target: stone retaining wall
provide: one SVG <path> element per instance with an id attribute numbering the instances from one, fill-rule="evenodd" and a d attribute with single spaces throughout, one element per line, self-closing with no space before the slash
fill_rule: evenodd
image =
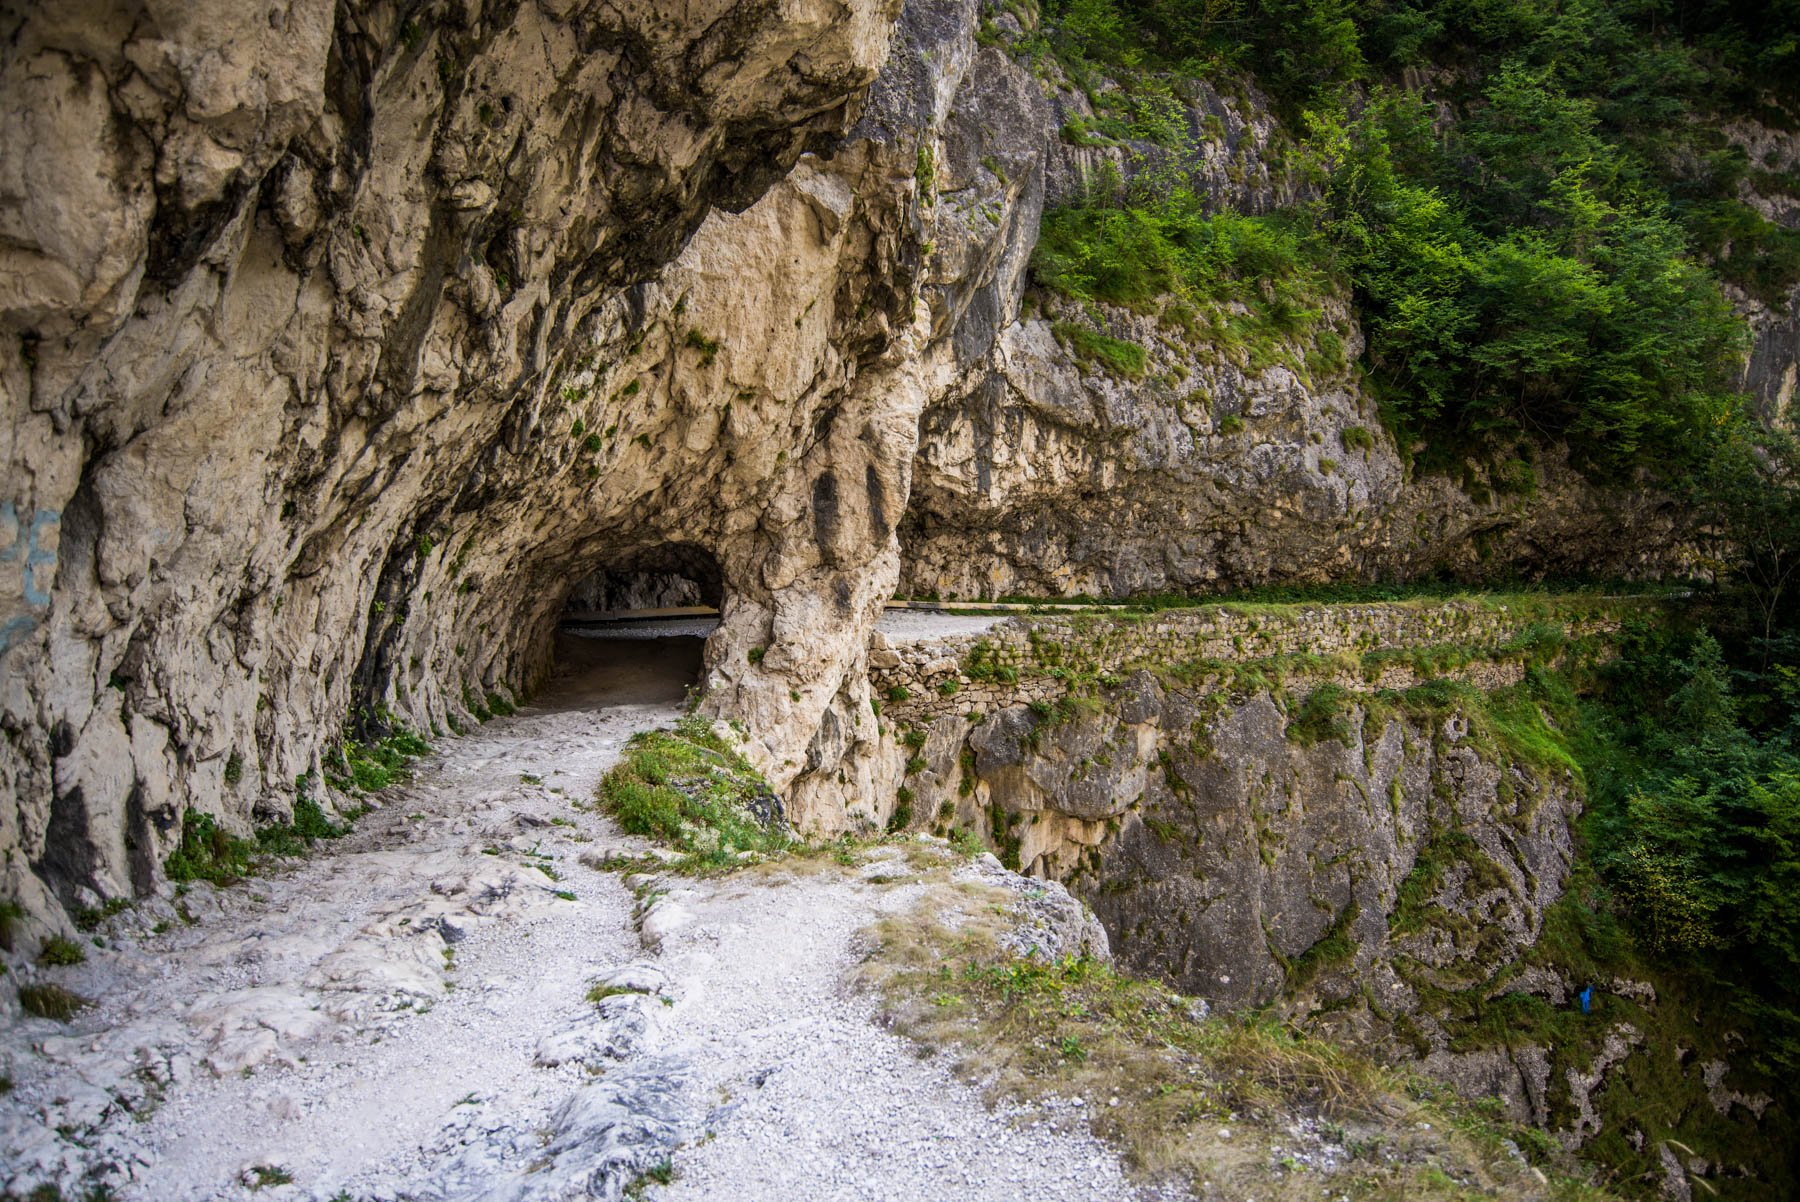
<path id="1" fill-rule="evenodd" d="M 924 724 L 944 715 L 966 716 L 1063 697 L 1073 677 L 1120 677 L 1137 670 L 1218 664 L 1221 681 L 1231 665 L 1290 659 L 1294 677 L 1306 690 L 1328 681 L 1359 690 L 1409 687 L 1428 677 L 1451 677 L 1490 689 L 1518 681 L 1536 627 L 1546 637 L 1578 639 L 1614 633 L 1628 615 L 1650 611 L 1660 603 L 1650 599 L 1587 596 L 1548 598 L 1524 596 L 1514 599 L 1274 605 L 1219 605 L 1138 615 L 1087 612 L 1068 616 L 1031 616 L 1010 620 L 985 633 L 893 644 L 877 633 L 870 654 L 871 682 L 886 719 L 897 724 Z M 1459 662 L 1421 674 L 1404 654 L 1426 648 L 1458 648 L 1468 653 Z"/>

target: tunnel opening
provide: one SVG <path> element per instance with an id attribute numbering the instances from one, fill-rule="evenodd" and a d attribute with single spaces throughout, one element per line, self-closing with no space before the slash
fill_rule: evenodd
<path id="1" fill-rule="evenodd" d="M 716 559 L 709 552 L 691 544 L 665 544 L 604 563 L 576 582 L 564 607 L 564 624 L 586 621 L 624 620 L 665 610 L 707 609 L 716 612 L 723 599 L 723 575 Z"/>
<path id="2" fill-rule="evenodd" d="M 723 572 L 712 553 L 692 544 L 672 543 L 606 556 L 572 584 L 558 621 L 549 701 L 571 707 L 680 704 L 699 683 L 703 670 L 705 641 L 718 626 L 718 611 L 723 599 Z"/>

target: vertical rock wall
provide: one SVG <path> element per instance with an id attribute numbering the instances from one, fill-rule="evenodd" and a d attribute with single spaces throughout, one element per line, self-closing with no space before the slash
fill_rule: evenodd
<path id="1" fill-rule="evenodd" d="M 0 498 L 0 892 L 37 909 L 150 887 L 188 806 L 214 812 L 235 828 L 286 812 L 294 782 L 347 720 L 376 721 L 380 703 L 421 727 L 452 716 L 490 688 L 524 688 L 543 667 L 545 632 L 581 553 L 661 538 L 662 484 L 695 464 L 649 437 L 700 438 L 682 404 L 724 409 L 718 365 L 630 400 L 613 451 L 575 465 L 543 456 L 569 438 L 560 407 L 600 345 L 671 360 L 696 353 L 653 325 L 655 304 L 638 286 L 677 255 L 709 211 L 752 203 L 805 152 L 848 129 L 885 54 L 897 6 L 884 0 L 808 0 L 775 8 L 720 0 L 684 6 L 551 0 L 446 3 L 95 1 L 8 9 L 0 61 L 0 403 L 4 496 Z M 824 243 L 850 199 L 836 194 L 790 209 Z M 552 532 L 545 508 L 575 508 Z"/>

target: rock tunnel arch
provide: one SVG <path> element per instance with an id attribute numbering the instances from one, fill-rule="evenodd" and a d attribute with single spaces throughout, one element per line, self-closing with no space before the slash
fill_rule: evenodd
<path id="1" fill-rule="evenodd" d="M 550 656 L 552 667 L 546 699 L 568 705 L 645 704 L 679 702 L 702 683 L 706 641 L 716 629 L 725 594 L 724 573 L 716 556 L 694 543 L 670 542 L 618 552 L 602 552 L 578 560 L 570 573 L 573 580 L 558 613 Z"/>

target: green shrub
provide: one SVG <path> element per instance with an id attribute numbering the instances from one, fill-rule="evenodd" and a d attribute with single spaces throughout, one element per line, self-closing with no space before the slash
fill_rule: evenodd
<path id="1" fill-rule="evenodd" d="M 254 842 L 234 836 L 220 826 L 212 815 L 190 809 L 183 814 L 181 841 L 165 862 L 165 874 L 172 882 L 203 880 L 221 886 L 232 884 L 250 871 Z"/>
<path id="2" fill-rule="evenodd" d="M 916 152 L 915 173 L 916 192 L 921 205 L 927 207 L 935 206 L 936 197 L 936 164 L 934 151 L 930 141 L 921 136 Z"/>
<path id="3" fill-rule="evenodd" d="M 94 931 L 107 919 L 129 908 L 132 904 L 128 898 L 116 897 L 108 900 L 98 907 L 77 907 L 70 916 L 78 929 L 87 932 Z"/>
<path id="4" fill-rule="evenodd" d="M 1076 300 L 1116 305 L 1142 312 L 1162 310 L 1172 297 L 1218 332 L 1228 327 L 1227 306 L 1240 305 L 1251 310 L 1251 327 L 1263 334 L 1288 337 L 1306 329 L 1318 315 L 1317 301 L 1332 285 L 1322 265 L 1323 246 L 1300 214 L 1286 213 L 1254 217 L 1231 213 L 1208 213 L 1206 200 L 1180 185 L 1166 193 L 1130 197 L 1122 203 L 1104 195 L 1047 211 L 1031 265 L 1038 284 Z"/>
<path id="5" fill-rule="evenodd" d="M 406 777 L 408 761 L 431 752 L 431 746 L 416 733 L 386 718 L 392 733 L 373 743 L 365 744 L 347 736 L 327 761 L 331 783 L 343 791 L 377 792 Z M 465 703 L 484 722 L 492 715 L 466 692 Z"/>
<path id="6" fill-rule="evenodd" d="M 1333 682 L 1327 682 L 1314 687 L 1289 720 L 1286 732 L 1288 738 L 1306 746 L 1326 741 L 1336 741 L 1348 746 L 1353 745 L 1357 734 L 1350 721 L 1355 703 L 1354 697 L 1343 687 Z"/>
<path id="7" fill-rule="evenodd" d="M 886 825 L 887 833 L 900 833 L 910 826 L 913 816 L 912 802 L 914 798 L 913 792 L 903 786 L 896 791 L 896 806 Z"/>
<path id="8" fill-rule="evenodd" d="M 624 759 L 602 779 L 596 795 L 603 810 L 612 815 L 627 832 L 664 841 L 708 864 L 724 865 L 734 861 L 738 853 L 775 851 L 787 846 L 790 840 L 779 802 L 752 765 L 714 733 L 704 718 L 689 714 L 671 731 L 642 732 L 629 741 Z"/>
<path id="9" fill-rule="evenodd" d="M 326 815 L 319 803 L 311 797 L 307 787 L 308 777 L 302 777 L 290 821 L 259 828 L 256 833 L 259 850 L 266 854 L 294 857 L 307 854 L 314 842 L 321 839 L 337 839 L 349 834 L 353 826 L 349 823 L 334 823 Z"/>

